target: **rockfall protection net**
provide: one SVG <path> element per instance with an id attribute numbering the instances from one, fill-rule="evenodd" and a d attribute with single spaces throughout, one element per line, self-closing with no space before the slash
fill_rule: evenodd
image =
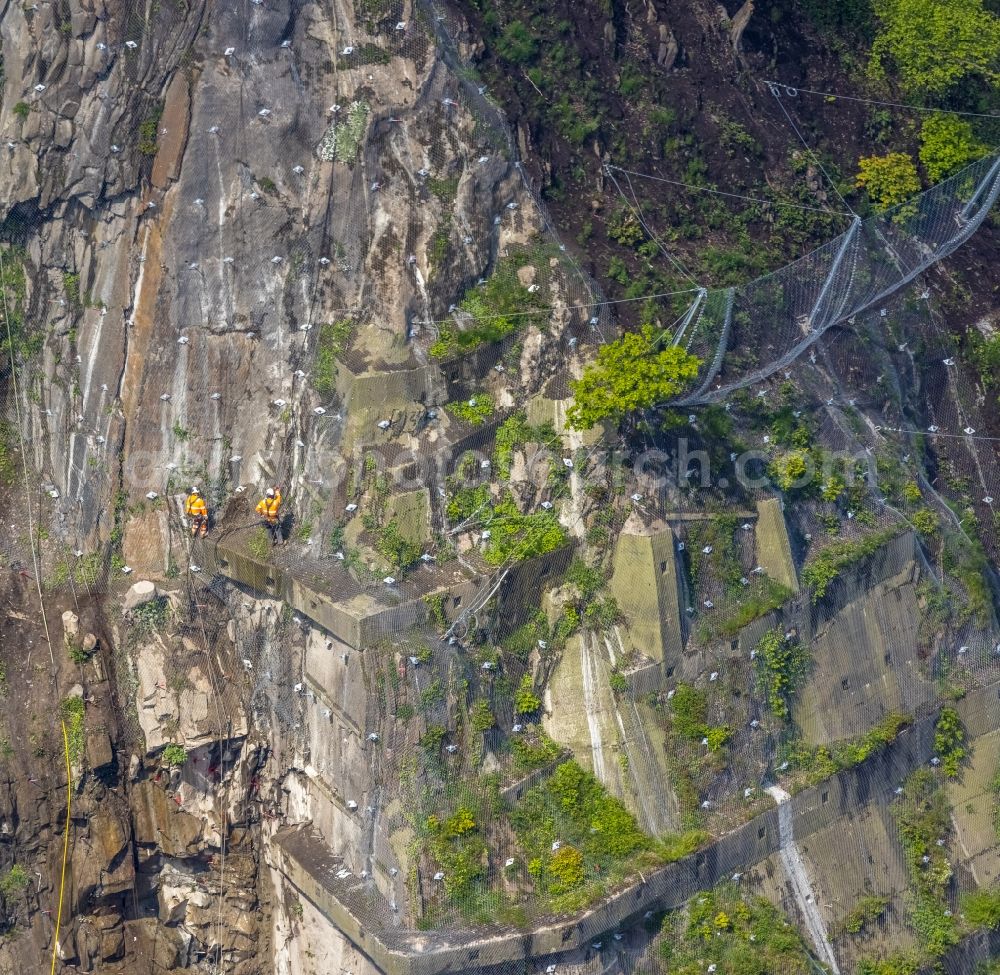
<path id="1" fill-rule="evenodd" d="M 975 883 L 962 858 L 995 855 L 981 812 L 995 802 L 988 748 L 960 790 L 932 765 L 938 692 L 954 696 L 970 737 L 996 728 L 997 629 L 983 560 L 996 555 L 997 454 L 981 428 L 978 390 L 954 362 L 947 332 L 915 278 L 967 240 L 988 214 L 1000 189 L 996 157 L 988 157 L 896 211 L 864 221 L 793 265 L 742 287 L 697 292 L 676 338 L 705 362 L 695 390 L 619 443 L 565 430 L 569 381 L 597 342 L 613 336 L 611 307 L 567 253 L 521 169 L 502 115 L 462 56 L 463 23 L 435 5 L 369 2 L 353 13 L 315 8 L 308 26 L 279 9 L 250 2 L 214 15 L 204 31 L 187 16 L 170 50 L 148 53 L 138 10 L 107 37 L 106 69 L 151 103 L 146 149 L 168 170 L 177 119 L 136 78 L 166 57 L 198 64 L 185 151 L 172 171 L 133 181 L 117 215 L 132 234 L 126 301 L 101 265 L 100 250 L 116 246 L 75 211 L 112 206 L 98 194 L 62 211 L 73 230 L 55 255 L 47 215 L 19 208 L 5 226 L 3 279 L 16 375 L 8 374 L 4 480 L 20 515 L 1 543 L 7 564 L 38 576 L 48 599 L 97 596 L 113 610 L 135 577 L 150 574 L 180 598 L 120 615 L 114 660 L 127 742 L 141 752 L 154 710 L 185 693 L 195 663 L 210 680 L 212 743 L 178 775 L 194 791 L 225 790 L 227 740 L 240 737 L 240 703 L 271 740 L 290 794 L 262 798 L 266 816 L 312 822 L 323 839 L 287 839 L 288 856 L 314 877 L 325 846 L 338 860 L 315 905 L 343 904 L 373 941 L 465 971 L 658 971 L 660 912 L 721 881 L 771 900 L 797 917 L 816 958 L 834 938 L 842 969 L 905 938 L 915 881 L 896 827 L 912 798 L 901 783 L 923 766 L 954 809 L 925 854 L 959 879 L 934 901 L 943 912 Z M 268 483 L 285 487 L 287 546 L 272 551 L 252 507 Z M 889 899 L 860 948 L 839 927 L 864 893 Z M 184 494 L 197 481 L 213 511 L 210 538 L 191 541 L 181 515 Z M 521 932 L 597 907 L 566 944 L 553 934 L 531 950 Z M 776 815 L 773 784 L 801 793 L 792 816 Z M 150 651 L 158 627 L 175 627 L 168 654 Z M 43 480 L 19 482 L 22 450 Z M 808 838 L 808 863 L 793 855 L 793 834 Z M 129 351 L 109 369 L 111 334 Z M 38 136 L 25 134 L 13 152 L 39 151 Z M 809 869 L 814 892 L 807 901 L 798 871 Z M 202 944 L 219 971 L 226 956 Z M 698 858 L 667 863 L 702 844 Z M 33 112 L 52 112 L 40 91 Z"/>

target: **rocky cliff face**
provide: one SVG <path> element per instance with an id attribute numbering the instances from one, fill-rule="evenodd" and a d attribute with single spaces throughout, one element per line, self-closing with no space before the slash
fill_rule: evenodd
<path id="1" fill-rule="evenodd" d="M 625 440 L 566 428 L 568 386 L 610 323 L 607 307 L 558 238 L 516 158 L 519 150 L 588 256 L 626 246 L 629 268 L 654 265 L 617 197 L 600 200 L 610 139 L 585 114 L 606 105 L 614 128 L 642 127 L 636 147 L 659 159 L 685 122 L 662 114 L 655 133 L 627 102 L 628 72 L 645 63 L 661 101 L 673 91 L 704 132 L 726 135 L 710 168 L 776 166 L 782 183 L 798 171 L 775 141 L 755 150 L 722 111 L 702 115 L 704 91 L 762 54 L 767 36 L 752 5 L 591 9 L 557 33 L 574 33 L 599 79 L 552 47 L 568 99 L 546 103 L 542 76 L 513 67 L 541 42 L 506 31 L 477 2 L 464 12 L 397 1 L 70 3 L 0 5 L 3 70 L 0 106 L 0 287 L 11 368 L 0 366 L 0 493 L 8 508 L 0 630 L 6 701 L 0 751 L 0 968 L 78 972 L 389 973 L 579 971 L 653 964 L 659 953 L 654 916 L 729 878 L 755 912 L 764 898 L 802 922 L 806 940 L 783 939 L 794 960 L 864 955 L 842 927 L 855 902 L 876 887 L 892 918 L 875 947 L 915 940 L 903 919 L 912 883 L 891 825 L 900 781 L 931 758 L 942 695 L 980 694 L 960 714 L 976 746 L 966 813 L 942 831 L 964 890 L 995 867 L 987 782 L 994 769 L 995 610 L 961 534 L 919 537 L 908 529 L 918 503 L 943 505 L 902 442 L 881 440 L 871 406 L 819 417 L 827 383 L 884 388 L 893 408 L 920 417 L 933 399 L 886 349 L 823 352 L 819 370 L 788 372 L 735 410 L 673 415 Z M 707 501 L 657 477 L 662 433 L 686 428 L 713 463 L 753 444 L 769 462 L 794 449 L 877 453 L 885 483 L 868 482 L 852 460 L 842 489 L 780 501 L 776 491 L 722 485 Z M 287 547 L 271 551 L 252 506 L 269 484 L 283 487 Z M 837 879 L 838 835 L 858 816 L 858 836 L 889 851 Z M 189 486 L 199 485 L 213 513 L 209 540 L 190 540 L 180 512 Z M 838 540 L 827 597 L 800 570 Z M 478 58 L 515 121 L 514 136 L 465 60 Z M 616 273 L 626 305 L 675 285 L 650 270 L 631 291 Z M 968 390 L 948 388 L 930 406 L 950 418 Z M 766 645 L 794 670 L 776 675 L 754 660 Z M 826 229 L 812 224 L 785 239 L 772 257 Z M 795 851 L 795 832 L 816 843 L 806 863 Z M 773 688 L 798 679 L 790 708 Z M 683 312 L 666 297 L 643 313 Z M 745 95 L 720 83 L 730 110 Z M 910 301 L 891 327 L 911 327 Z M 973 471 L 986 492 L 993 467 Z"/>

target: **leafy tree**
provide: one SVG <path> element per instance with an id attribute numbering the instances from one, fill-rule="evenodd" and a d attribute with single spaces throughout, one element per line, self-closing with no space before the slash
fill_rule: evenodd
<path id="1" fill-rule="evenodd" d="M 682 392 L 697 375 L 702 360 L 677 346 L 659 347 L 664 336 L 650 325 L 644 325 L 639 333 L 631 332 L 599 349 L 596 361 L 588 366 L 580 380 L 571 383 L 575 401 L 566 413 L 573 429 L 587 429 L 606 419 L 620 421 L 631 412 L 648 408 L 666 401 Z"/>
<path id="2" fill-rule="evenodd" d="M 938 182 L 985 154 L 988 149 L 974 137 L 971 124 L 955 116 L 941 114 L 928 116 L 921 125 L 919 158 L 932 182 Z"/>
<path id="3" fill-rule="evenodd" d="M 890 153 L 885 156 L 864 157 L 859 160 L 859 170 L 856 180 L 856 185 L 866 190 L 873 206 L 877 212 L 884 212 L 904 202 L 921 190 L 919 175 L 911 157 L 904 153 Z"/>
<path id="4" fill-rule="evenodd" d="M 890 62 L 903 88 L 910 93 L 942 94 L 970 75 L 983 76 L 995 85 L 998 79 L 997 69 L 1000 64 L 1000 19 L 984 8 L 983 0 L 875 0 L 875 10 L 881 26 L 872 48 L 871 72 L 878 78 L 885 74 L 886 62 Z"/>

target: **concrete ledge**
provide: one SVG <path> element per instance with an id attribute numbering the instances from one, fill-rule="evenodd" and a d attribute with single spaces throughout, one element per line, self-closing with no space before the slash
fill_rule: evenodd
<path id="1" fill-rule="evenodd" d="M 200 543 L 197 558 L 204 568 L 286 603 L 351 648 L 359 650 L 389 636 L 421 624 L 429 617 L 426 596 L 444 594 L 469 599 L 479 590 L 478 584 L 460 571 L 420 566 L 407 580 L 393 587 L 378 583 L 363 584 L 340 565 L 298 560 L 279 549 L 272 551 L 270 559 L 263 559 L 249 551 L 248 540 L 257 529 L 250 527 L 229 532 L 219 539 Z"/>

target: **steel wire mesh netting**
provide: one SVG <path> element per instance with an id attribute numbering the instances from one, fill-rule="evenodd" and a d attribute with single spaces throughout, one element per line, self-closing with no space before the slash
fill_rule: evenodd
<path id="1" fill-rule="evenodd" d="M 902 936 L 906 874 L 890 808 L 901 780 L 931 759 L 937 690 L 977 702 L 961 715 L 976 735 L 996 726 L 996 618 L 965 564 L 997 553 L 992 495 L 1000 497 L 996 454 L 975 433 L 982 408 L 970 383 L 950 366 L 945 328 L 913 279 L 973 235 L 1000 193 L 997 157 L 988 157 L 896 211 L 864 221 L 795 264 L 741 287 L 698 293 L 678 340 L 704 361 L 694 392 L 633 430 L 638 451 L 565 428 L 566 402 L 581 348 L 613 335 L 611 307 L 567 252 L 521 166 L 503 116 L 463 56 L 466 25 L 433 3 L 373 2 L 313 11 L 309 29 L 267 5 L 238 4 L 182 38 L 200 72 L 189 127 L 193 146 L 168 180 L 135 181 L 126 220 L 134 241 L 120 343 L 144 352 L 107 377 L 97 361 L 113 291 L 84 261 L 48 254 L 46 215 L 5 225 L 5 321 L 45 335 L 44 350 L 15 349 L 3 436 L 14 465 L 7 480 L 36 529 L 3 537 L 5 561 L 37 572 L 50 599 L 71 591 L 104 601 L 118 637 L 113 654 L 126 745 L 144 751 L 143 699 L 190 692 L 192 672 L 208 675 L 212 758 L 224 770 L 245 711 L 297 788 L 295 816 L 321 835 L 286 840 L 303 864 L 329 851 L 336 863 L 316 882 L 379 945 L 462 971 L 659 971 L 661 913 L 722 880 L 798 915 L 804 906 L 782 879 L 791 821 L 806 829 L 830 928 L 858 891 L 835 886 L 828 865 L 842 863 L 899 908 L 879 921 L 878 949 Z M 840 544 L 871 560 L 863 580 L 815 606 L 786 565 Z M 789 723 L 759 656 L 808 644 L 833 694 L 804 693 Z M 774 517 L 773 468 L 799 451 L 823 470 L 820 493 Z M 286 546 L 272 551 L 252 509 L 260 489 L 279 482 L 294 513 Z M 825 807 L 828 788 L 858 827 L 773 814 L 775 781 Z M 200 484 L 214 517 L 208 540 L 191 539 L 180 515 L 189 485 Z M 123 22 L 108 71 L 133 71 L 125 37 L 145 42 L 145 18 L 134 8 Z M 153 575 L 163 595 L 143 613 L 117 610 L 132 582 Z M 896 752 L 870 736 L 898 712 L 912 727 Z M 926 375 L 904 346 L 916 335 L 943 363 Z M 921 450 L 949 469 L 949 491 L 922 474 Z M 759 524 L 788 525 L 787 560 Z M 843 646 L 876 646 L 878 659 L 850 664 Z M 172 127 L 154 112 L 153 130 L 166 154 Z M 757 450 L 746 479 L 734 476 L 736 456 Z M 933 388 L 929 399 L 905 382 L 908 368 Z M 42 478 L 20 483 L 21 450 Z M 947 902 L 974 882 L 963 871 Z M 527 946 L 524 929 L 553 928 Z M 152 312 L 143 280 L 158 285 Z M 968 804 L 993 801 L 986 786 Z"/>

